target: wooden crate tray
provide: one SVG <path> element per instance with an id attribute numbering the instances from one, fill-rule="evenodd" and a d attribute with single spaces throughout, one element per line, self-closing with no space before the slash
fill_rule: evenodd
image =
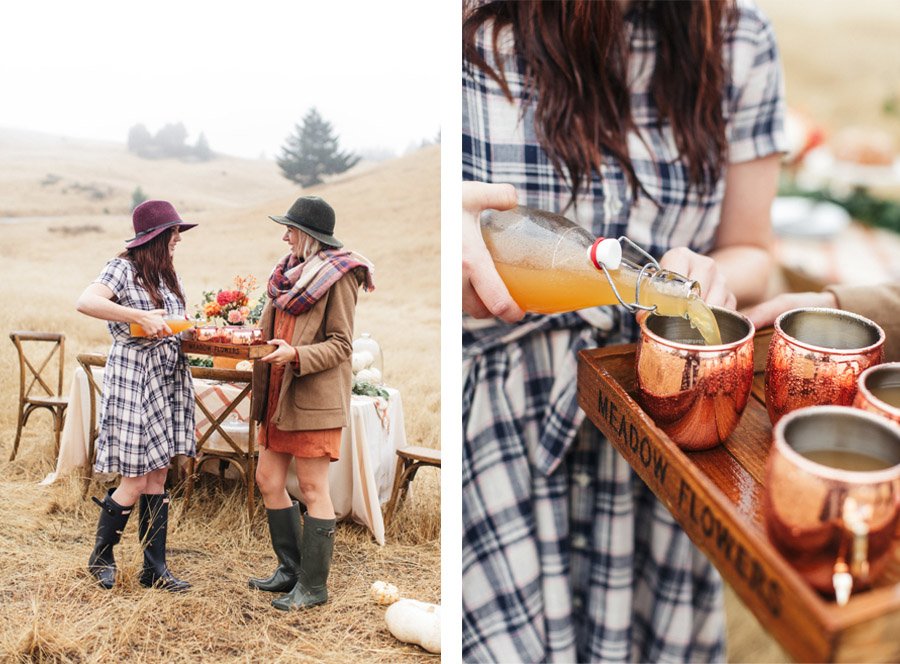
<path id="1" fill-rule="evenodd" d="M 703 452 L 683 452 L 636 403 L 635 345 L 623 345 L 582 352 L 578 362 L 578 402 L 591 421 L 602 431 L 675 517 L 694 543 L 708 557 L 754 615 L 791 656 L 800 661 L 900 661 L 900 546 L 895 547 L 894 557 L 870 590 L 852 594 L 849 603 L 842 607 L 814 590 L 790 565 L 769 540 L 764 523 L 763 498 L 766 464 L 771 442 L 771 427 L 764 403 L 764 369 L 771 330 L 759 333 L 755 341 L 755 373 L 752 394 L 738 427 L 724 444 Z"/>
<path id="2" fill-rule="evenodd" d="M 211 355 L 242 359 L 256 359 L 267 355 L 275 350 L 277 346 L 273 344 L 246 345 L 190 340 L 182 340 L 181 347 L 183 352 L 191 354 Z"/>

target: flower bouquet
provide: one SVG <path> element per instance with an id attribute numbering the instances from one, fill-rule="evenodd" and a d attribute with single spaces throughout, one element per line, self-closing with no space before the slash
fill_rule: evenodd
<path id="1" fill-rule="evenodd" d="M 195 319 L 199 322 L 193 330 L 186 347 L 196 346 L 193 342 L 199 342 L 200 346 L 192 349 L 196 352 L 206 352 L 210 344 L 222 344 L 247 348 L 247 352 L 232 350 L 226 353 L 221 347 L 210 353 L 213 355 L 212 366 L 219 368 L 236 368 L 246 357 L 259 357 L 259 352 L 252 354 L 251 347 L 264 346 L 266 342 L 258 325 L 265 300 L 264 294 L 255 301 L 251 298 L 257 283 L 253 275 L 244 277 L 239 275 L 232 280 L 235 287 L 216 291 L 204 291 L 202 302 L 195 307 Z"/>
<path id="2" fill-rule="evenodd" d="M 239 275 L 234 278 L 234 288 L 215 291 L 204 291 L 202 303 L 197 307 L 196 318 L 205 319 L 211 324 L 238 325 L 253 324 L 258 323 L 261 314 L 264 295 L 251 305 L 250 295 L 257 286 L 257 281 L 252 275 L 245 277 Z"/>

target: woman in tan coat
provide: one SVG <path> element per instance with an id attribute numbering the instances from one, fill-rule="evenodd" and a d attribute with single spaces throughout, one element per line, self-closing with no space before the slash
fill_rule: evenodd
<path id="1" fill-rule="evenodd" d="M 347 425 L 351 391 L 351 362 L 354 315 L 359 286 L 372 290 L 372 265 L 360 255 L 344 249 L 334 235 L 334 209 L 318 196 L 299 197 L 285 216 L 269 217 L 287 227 L 282 239 L 290 245 L 290 253 L 275 266 L 267 285 L 268 301 L 262 314 L 261 327 L 277 349 L 254 364 L 252 417 L 259 422 L 259 461 L 255 477 L 265 504 L 273 548 L 280 564 L 269 578 L 250 578 L 249 586 L 262 590 L 288 593 L 271 604 L 281 610 L 319 605 L 327 601 L 326 585 L 333 549 L 335 516 L 328 485 L 329 464 L 339 458 L 342 427 Z M 285 487 L 290 460 L 296 460 L 296 472 L 306 508 L 301 525 L 299 504 L 291 499 Z"/>

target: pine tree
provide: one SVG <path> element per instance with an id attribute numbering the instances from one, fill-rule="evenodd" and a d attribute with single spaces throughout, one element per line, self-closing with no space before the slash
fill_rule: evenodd
<path id="1" fill-rule="evenodd" d="M 131 207 L 132 211 L 140 204 L 148 199 L 142 190 L 140 186 L 137 186 L 132 194 L 132 200 Z"/>
<path id="2" fill-rule="evenodd" d="M 286 143 L 282 147 L 282 153 L 276 160 L 286 178 L 305 187 L 311 186 L 322 182 L 322 176 L 341 173 L 358 163 L 360 157 L 349 152 L 339 150 L 338 137 L 334 135 L 331 124 L 323 119 L 315 108 L 311 108 L 304 117 L 302 126 L 296 124 L 295 132 L 286 139 Z"/>
<path id="3" fill-rule="evenodd" d="M 204 133 L 201 132 L 194 147 L 193 151 L 195 157 L 202 161 L 206 161 L 212 159 L 213 155 L 212 151 L 206 138 Z"/>

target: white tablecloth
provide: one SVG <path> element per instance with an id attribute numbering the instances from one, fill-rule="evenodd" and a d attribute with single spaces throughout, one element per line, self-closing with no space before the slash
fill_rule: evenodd
<path id="1" fill-rule="evenodd" d="M 338 519 L 349 516 L 369 529 L 379 544 L 384 544 L 384 525 L 381 507 L 390 497 L 396 463 L 395 451 L 406 445 L 404 419 L 400 392 L 388 387 L 389 400 L 352 395 L 349 423 L 342 433 L 340 460 L 331 464 L 329 473 L 331 496 Z M 61 436 L 59 454 L 55 472 L 49 474 L 41 483 L 49 485 L 68 471 L 86 465 L 89 431 L 89 384 L 83 369 L 79 367 L 75 371 L 70 391 L 68 413 Z M 195 391 L 206 407 L 217 416 L 240 390 L 238 386 L 194 379 Z M 223 426 L 238 443 L 246 446 L 249 400 L 244 400 L 236 410 L 237 419 L 229 421 Z M 231 449 L 218 433 L 214 433 L 203 447 L 208 450 L 226 450 Z M 295 472 L 288 475 L 288 492 L 302 501 Z M 196 414 L 198 427 L 204 427 L 205 417 L 198 407 Z M 97 372 L 99 382 L 103 372 Z"/>

